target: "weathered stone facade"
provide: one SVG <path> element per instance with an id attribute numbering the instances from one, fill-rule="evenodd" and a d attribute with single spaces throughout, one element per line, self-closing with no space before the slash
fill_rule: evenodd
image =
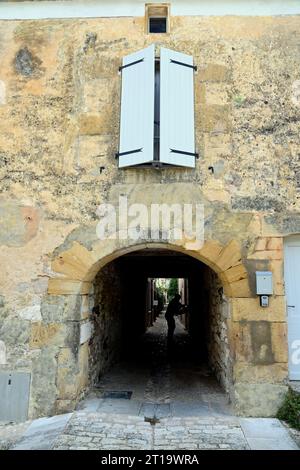
<path id="1" fill-rule="evenodd" d="M 207 319 L 208 339 L 208 357 L 209 363 L 217 378 L 227 392 L 231 391 L 233 381 L 232 372 L 232 357 L 230 353 L 228 335 L 228 322 L 230 318 L 230 309 L 228 301 L 224 295 L 222 285 L 216 274 L 211 269 L 207 269 L 205 273 L 205 289 L 208 294 L 208 312 L 206 312 Z"/>
<path id="2" fill-rule="evenodd" d="M 128 252 L 148 246 L 147 241 L 99 240 L 96 234 L 96 208 L 102 202 L 116 203 L 120 194 L 128 194 L 130 202 L 186 202 L 203 203 L 205 210 L 205 244 L 201 250 L 193 250 L 187 240 L 177 244 L 157 243 L 150 246 L 177 250 L 204 262 L 218 275 L 228 301 L 227 335 L 232 369 L 231 397 L 239 413 L 266 416 L 275 414 L 287 387 L 287 357 L 286 314 L 283 272 L 283 238 L 300 230 L 299 165 L 299 140 L 300 101 L 296 86 L 299 79 L 300 17 L 172 17 L 170 34 L 150 36 L 144 33 L 144 18 L 107 18 L 76 20 L 0 21 L 0 181 L 1 256 L 0 304 L 1 370 L 31 371 L 30 418 L 72 409 L 89 384 L 88 366 L 93 328 L 85 325 L 92 319 L 94 279 L 106 263 Z M 114 155 L 118 148 L 121 78 L 117 71 L 123 56 L 154 43 L 193 55 L 199 71 L 195 74 L 196 144 L 200 156 L 195 169 L 135 169 L 119 170 Z M 255 293 L 255 270 L 272 270 L 274 277 L 274 294 L 267 309 L 262 309 Z"/>
<path id="3" fill-rule="evenodd" d="M 107 369 L 115 362 L 120 359 L 122 339 L 121 291 L 121 281 L 118 266 L 114 263 L 110 263 L 102 269 L 96 277 L 95 282 L 95 305 L 93 319 L 93 328 L 94 332 L 90 346 L 90 360 L 89 369 L 90 383 L 95 384 Z"/>

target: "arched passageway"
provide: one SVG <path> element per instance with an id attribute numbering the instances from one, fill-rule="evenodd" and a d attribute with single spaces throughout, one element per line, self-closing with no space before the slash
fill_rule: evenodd
<path id="1" fill-rule="evenodd" d="M 45 308 L 59 308 L 62 327 L 60 338 L 61 344 L 53 369 L 53 399 L 44 403 L 39 394 L 39 387 L 35 388 L 32 402 L 36 407 L 36 414 L 66 411 L 73 409 L 82 397 L 112 372 L 112 366 L 121 362 L 130 351 L 138 358 L 146 357 L 137 346 L 145 334 L 149 336 L 150 331 L 145 331 L 150 324 L 146 301 L 147 295 L 147 280 L 157 277 L 179 277 L 188 281 L 189 289 L 189 315 L 182 319 L 183 324 L 179 325 L 188 339 L 192 353 L 184 368 L 186 372 L 193 361 L 198 361 L 198 365 L 205 360 L 217 381 L 228 394 L 235 407 L 240 396 L 237 392 L 235 375 L 237 355 L 238 323 L 233 321 L 233 317 L 239 314 L 241 306 L 247 306 L 252 294 L 247 270 L 242 259 L 240 244 L 235 239 L 223 246 L 214 240 L 208 240 L 201 247 L 184 240 L 181 244 L 165 242 L 139 242 L 117 239 L 99 240 L 92 237 L 88 231 L 83 242 L 69 240 L 56 251 L 52 264 L 53 275 L 49 280 L 47 295 L 44 300 Z M 184 354 L 177 347 L 177 359 L 172 362 L 177 364 Z M 188 373 L 181 381 L 186 383 L 190 380 Z M 162 316 L 161 327 L 167 327 Z M 241 400 L 242 406 L 247 407 L 247 403 Z M 149 363 L 148 372 L 153 369 Z M 175 384 L 173 389 L 181 388 Z"/>
<path id="2" fill-rule="evenodd" d="M 171 250 L 146 248 L 123 255 L 105 265 L 95 276 L 93 294 L 93 332 L 89 346 L 89 381 L 92 392 L 101 397 L 118 396 L 118 392 L 128 392 L 131 399 L 131 408 L 139 409 L 155 405 L 160 406 L 160 413 L 171 413 L 171 407 L 174 414 L 212 411 L 217 413 L 226 408 L 231 380 L 232 365 L 230 356 L 227 319 L 228 315 L 228 304 L 220 279 L 207 265 L 185 254 Z M 187 306 L 183 314 L 176 318 L 176 327 L 173 342 L 167 342 L 167 325 L 164 317 L 166 300 L 159 299 L 155 281 L 159 278 L 170 279 L 180 279 L 178 287 L 182 295 L 182 302 Z M 122 402 L 106 400 L 102 402 L 103 411 L 110 407 L 122 406 Z"/>

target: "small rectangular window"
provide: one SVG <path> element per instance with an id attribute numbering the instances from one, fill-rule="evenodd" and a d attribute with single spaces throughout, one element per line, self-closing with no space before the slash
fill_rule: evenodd
<path id="1" fill-rule="evenodd" d="M 169 4 L 164 3 L 162 4 L 145 4 L 146 33 L 157 33 L 161 34 L 169 32 L 169 11 L 170 9 Z"/>
<path id="2" fill-rule="evenodd" d="M 149 18 L 149 33 L 166 33 L 167 31 L 166 18 Z"/>

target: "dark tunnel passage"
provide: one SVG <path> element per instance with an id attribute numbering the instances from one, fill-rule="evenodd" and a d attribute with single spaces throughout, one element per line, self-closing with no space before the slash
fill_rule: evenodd
<path id="1" fill-rule="evenodd" d="M 187 280 L 188 286 L 188 311 L 186 319 L 181 319 L 188 327 L 189 336 L 193 337 L 194 343 L 198 343 L 197 356 L 203 360 L 207 359 L 207 352 L 206 339 L 207 333 L 206 316 L 199 314 L 201 308 L 208 308 L 205 305 L 205 288 L 200 295 L 199 286 L 203 285 L 203 271 L 201 263 L 189 257 L 172 252 L 168 252 L 154 253 L 150 251 L 142 253 L 136 252 L 122 257 L 119 261 L 123 295 L 122 307 L 124 335 L 122 335 L 123 349 L 124 354 L 132 354 L 132 347 L 134 340 L 140 336 L 145 332 L 147 327 L 151 326 L 157 314 L 158 306 L 152 305 L 149 299 L 149 291 L 151 288 L 151 280 L 157 278 L 182 278 Z"/>
<path id="2" fill-rule="evenodd" d="M 192 400 L 200 400 L 211 395 L 219 394 L 223 401 L 231 381 L 231 365 L 227 333 L 228 304 L 218 277 L 210 268 L 192 257 L 170 250 L 154 249 L 144 249 L 120 257 L 106 265 L 96 276 L 94 288 L 94 333 L 90 346 L 90 384 L 101 390 L 131 390 L 137 400 L 164 403 Z M 176 327 L 172 344 L 167 342 L 167 323 L 165 319 L 166 299 L 156 301 L 155 283 L 157 279 L 171 279 L 180 279 L 179 286 L 182 296 L 182 302 L 186 307 L 183 314 L 176 317 Z"/>

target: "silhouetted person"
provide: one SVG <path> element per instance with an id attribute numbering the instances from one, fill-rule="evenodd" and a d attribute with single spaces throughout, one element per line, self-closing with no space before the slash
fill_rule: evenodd
<path id="1" fill-rule="evenodd" d="M 179 294 L 175 294 L 174 298 L 169 302 L 166 312 L 165 317 L 167 321 L 168 327 L 168 342 L 172 342 L 174 332 L 175 328 L 175 321 L 174 316 L 175 316 L 179 315 L 181 310 L 182 310 L 183 306 L 180 302 L 181 297 Z"/>

